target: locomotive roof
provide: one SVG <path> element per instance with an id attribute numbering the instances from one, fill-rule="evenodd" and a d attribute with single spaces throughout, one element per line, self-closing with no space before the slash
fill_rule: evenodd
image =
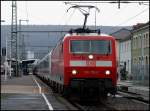
<path id="1" fill-rule="evenodd" d="M 103 34 L 93 33 L 73 33 L 71 34 L 69 33 L 65 35 L 65 37 L 72 36 L 103 36 L 107 37 L 110 36 L 108 37 L 112 36 L 107 34 L 101 33 Z"/>

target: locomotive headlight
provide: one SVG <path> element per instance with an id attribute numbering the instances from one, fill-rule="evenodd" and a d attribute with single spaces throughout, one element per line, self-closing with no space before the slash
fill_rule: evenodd
<path id="1" fill-rule="evenodd" d="M 72 70 L 72 74 L 75 75 L 77 74 L 77 71 L 76 70 Z"/>
<path id="2" fill-rule="evenodd" d="M 89 59 L 93 59 L 93 55 L 89 55 L 89 57 L 88 55 Z"/>
<path id="3" fill-rule="evenodd" d="M 110 75 L 110 71 L 108 70 L 106 70 L 105 74 L 108 75 Z"/>

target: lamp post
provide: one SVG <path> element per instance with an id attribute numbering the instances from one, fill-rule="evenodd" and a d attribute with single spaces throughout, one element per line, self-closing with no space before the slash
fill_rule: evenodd
<path id="1" fill-rule="evenodd" d="M 6 49 L 5 60 L 4 64 L 5 72 L 5 80 L 7 80 L 7 71 L 8 67 L 7 56 L 7 35 L 6 38 L 6 47 L 5 45 Z M 1 20 L 1 22 L 5 22 L 5 20 Z M 4 35 L 5 37 L 5 34 Z"/>
<path id="2" fill-rule="evenodd" d="M 13 40 L 8 40 L 7 35 L 6 37 L 6 50 L 5 63 L 5 80 L 7 80 L 7 76 L 8 64 L 7 60 L 8 50 L 7 52 L 8 46 L 8 41 L 12 41 Z M 9 75 L 11 78 L 11 46 L 10 48 L 10 58 L 9 71 Z M 5 20 L 1 20 L 1 22 L 5 22 Z"/>
<path id="3" fill-rule="evenodd" d="M 25 41 L 24 40 L 23 37 L 21 40 L 21 22 L 26 21 L 28 24 L 29 20 L 24 19 L 20 19 L 19 22 L 19 39 L 18 37 L 19 41 L 18 39 L 19 43 L 21 43 L 21 41 L 19 40 Z M 19 44 L 18 51 L 20 51 L 20 52 L 22 51 L 22 53 L 21 53 L 20 54 L 19 56 L 19 53 L 18 54 L 18 59 L 21 60 L 25 57 L 23 57 L 23 51 L 24 44 L 23 46 L 24 42 L 23 41 L 22 46 L 22 50 L 20 50 L 19 50 L 21 45 Z M 19 64 L 19 68 L 22 68 L 20 66 Z M 20 57 L 20 55 L 22 56 Z"/>
<path id="4" fill-rule="evenodd" d="M 26 19 L 23 20 L 23 19 L 21 19 L 19 20 L 19 30 L 20 32 L 19 32 L 19 38 L 21 38 L 21 23 L 23 21 L 29 22 L 29 20 L 26 20 Z M 23 46 L 22 46 L 22 50 L 23 50 Z M 23 55 L 22 55 L 22 59 L 23 59 Z M 21 40 L 19 39 L 19 40 Z M 22 44 L 23 45 L 23 43 Z M 19 42 L 20 42 L 20 41 Z M 20 56 L 19 57 L 20 57 Z"/>
<path id="5" fill-rule="evenodd" d="M 6 38 L 6 50 L 5 63 L 5 81 L 7 78 L 7 71 L 8 67 L 7 56 L 7 35 Z"/>
<path id="6" fill-rule="evenodd" d="M 11 55 L 11 46 L 10 49 L 10 61 L 9 68 L 10 66 L 9 73 L 10 79 L 12 75 L 11 74 L 11 69 L 12 71 L 11 64 L 11 60 L 12 62 Z M 13 40 L 9 40 L 11 42 Z M 8 40 L 6 41 L 8 42 Z"/>

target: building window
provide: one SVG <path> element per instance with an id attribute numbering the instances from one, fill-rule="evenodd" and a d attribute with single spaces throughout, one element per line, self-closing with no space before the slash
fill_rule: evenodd
<path id="1" fill-rule="evenodd" d="M 127 42 L 125 42 L 125 51 L 127 51 Z"/>
<path id="2" fill-rule="evenodd" d="M 141 64 L 142 58 L 143 57 L 139 57 L 138 62 L 138 64 Z"/>
<path id="3" fill-rule="evenodd" d="M 144 66 L 146 63 L 146 57 L 144 57 L 143 60 L 144 62 Z"/>
<path id="4" fill-rule="evenodd" d="M 135 38 L 133 38 L 132 41 L 132 49 L 135 49 Z"/>
<path id="5" fill-rule="evenodd" d="M 145 34 L 145 36 L 146 42 L 145 40 L 146 44 L 145 42 L 145 47 L 147 47 L 147 41 L 148 43 L 147 38 L 147 34 Z"/>
<path id="6" fill-rule="evenodd" d="M 126 50 L 126 44 L 124 43 L 123 42 L 124 46 L 124 53 Z"/>
<path id="7" fill-rule="evenodd" d="M 145 64 L 148 65 L 148 57 L 146 56 L 145 60 Z"/>
<path id="8" fill-rule="evenodd" d="M 136 61 L 134 57 L 133 59 L 133 64 L 135 64 L 135 60 Z"/>
<path id="9" fill-rule="evenodd" d="M 134 50 L 136 46 L 136 38 L 134 38 Z"/>
<path id="10" fill-rule="evenodd" d="M 146 47 L 145 43 L 146 45 L 145 33 L 143 38 L 144 44 L 143 42 L 144 45 L 144 49 Z"/>
<path id="11" fill-rule="evenodd" d="M 134 49 L 136 49 L 136 37 L 134 40 Z"/>
<path id="12" fill-rule="evenodd" d="M 120 47 L 121 51 L 119 52 L 122 52 L 122 44 L 120 44 L 121 48 Z"/>
<path id="13" fill-rule="evenodd" d="M 137 64 L 137 61 L 135 57 L 133 63 L 136 64 Z"/>
<path id="14" fill-rule="evenodd" d="M 146 47 L 149 47 L 149 36 L 147 32 L 146 35 Z"/>
<path id="15" fill-rule="evenodd" d="M 130 61 L 128 59 L 127 63 L 128 71 L 129 72 Z"/>
<path id="16" fill-rule="evenodd" d="M 126 49 L 125 47 L 127 53 L 127 42 L 125 42 Z"/>
<path id="17" fill-rule="evenodd" d="M 131 42 L 132 44 L 132 49 L 134 49 L 134 37 Z"/>
<path id="18" fill-rule="evenodd" d="M 123 51 L 123 43 L 121 44 L 122 48 L 122 53 Z"/>
<path id="19" fill-rule="evenodd" d="M 139 49 L 140 47 L 141 49 L 141 36 L 139 36 L 138 39 L 138 45 L 137 43 Z"/>
<path id="20" fill-rule="evenodd" d="M 147 33 L 148 39 L 148 48 L 149 46 L 149 33 Z"/>
<path id="21" fill-rule="evenodd" d="M 128 49 L 127 52 L 129 50 L 130 46 L 129 42 L 127 42 L 128 46 L 127 44 Z"/>
<path id="22" fill-rule="evenodd" d="M 129 42 L 126 42 L 127 48 L 127 52 L 128 50 L 128 46 L 129 48 L 128 43 Z"/>
<path id="23" fill-rule="evenodd" d="M 136 57 L 135 62 L 135 64 L 138 64 L 138 59 Z"/>
<path id="24" fill-rule="evenodd" d="M 150 56 L 148 56 L 148 64 L 149 66 L 149 61 L 150 59 L 149 58 Z"/>
<path id="25" fill-rule="evenodd" d="M 136 36 L 136 42 L 135 49 L 139 48 L 138 47 L 138 38 Z"/>

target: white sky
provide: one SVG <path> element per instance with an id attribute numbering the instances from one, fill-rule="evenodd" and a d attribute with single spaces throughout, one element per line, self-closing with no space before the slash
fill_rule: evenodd
<path id="1" fill-rule="evenodd" d="M 55 25 L 83 25 L 84 16 L 76 9 L 73 15 L 72 14 L 74 10 L 75 9 L 70 9 L 68 13 L 66 13 L 67 9 L 72 5 L 67 5 L 62 1 L 17 1 L 17 11 L 18 21 L 21 19 L 29 19 L 29 24 L 33 24 L 50 25 L 50 24 Z M 97 19 L 96 23 L 97 25 L 110 26 L 129 26 L 134 25 L 138 23 L 145 23 L 149 21 L 149 5 L 139 5 L 138 3 L 134 3 L 126 4 L 122 3 L 120 9 L 118 9 L 118 4 L 102 3 L 93 3 L 89 5 L 94 5 L 98 7 L 100 9 L 100 13 L 97 13 Z M 11 12 L 12 14 L 11 8 L 12 2 L 10 1 L 1 1 L 1 20 L 5 20 L 5 22 L 1 24 L 11 24 Z M 87 21 L 87 25 L 95 25 L 95 10 L 91 8 L 90 15 Z M 22 22 L 22 24 L 26 24 L 26 22 Z M 72 15 L 71 19 L 69 19 L 71 15 Z M 90 4 L 85 4 L 88 5 Z"/>

